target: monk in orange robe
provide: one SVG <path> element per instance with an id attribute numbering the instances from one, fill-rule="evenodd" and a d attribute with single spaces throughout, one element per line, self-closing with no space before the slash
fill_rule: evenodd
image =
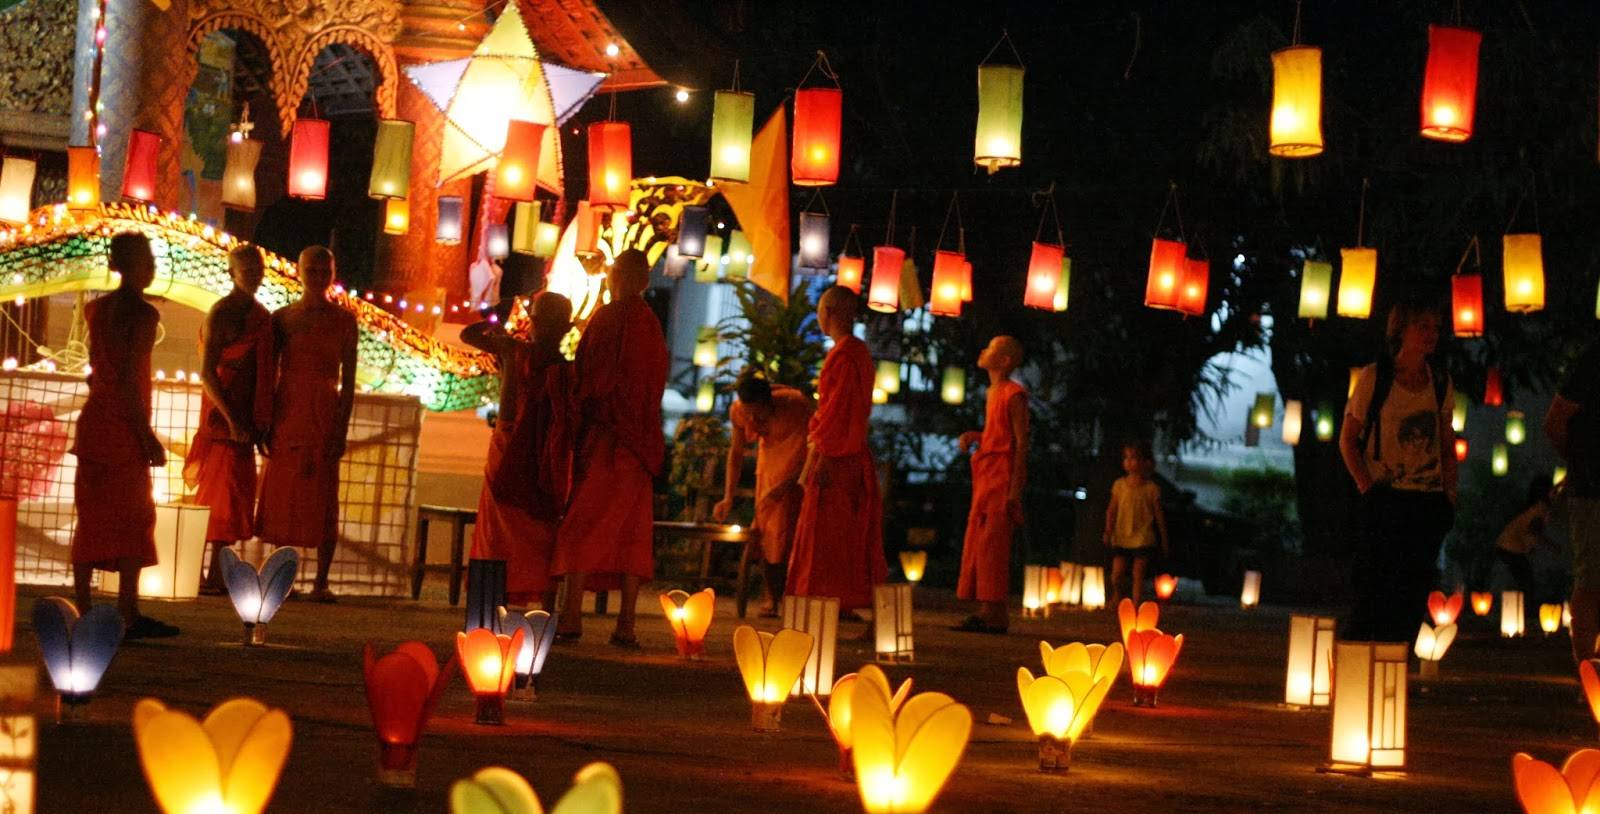
<path id="1" fill-rule="evenodd" d="M 501 329 L 499 320 L 478 322 L 462 331 L 463 342 L 496 355 L 501 367 L 501 402 L 491 440 L 473 537 L 472 558 L 505 560 L 507 598 L 513 605 L 527 606 L 538 596 L 545 611 L 555 612 L 555 595 L 548 572 L 554 548 L 556 523 L 566 502 L 571 461 L 572 365 L 561 356 L 560 343 L 571 327 L 571 303 L 565 296 L 543 291 L 533 299 L 530 344 Z"/>
<path id="2" fill-rule="evenodd" d="M 634 632 L 637 593 L 641 582 L 653 578 L 653 480 L 662 470 L 664 451 L 660 404 L 665 387 L 669 355 L 659 321 L 642 296 L 649 282 L 649 263 L 641 250 L 620 252 L 607 272 L 611 301 L 597 309 L 585 329 L 576 354 L 579 421 L 571 501 L 558 530 L 552 573 L 566 577 L 566 607 L 560 615 L 558 641 L 572 641 L 581 635 L 583 590 L 607 590 L 621 584 L 621 604 L 611 644 L 631 650 L 638 647 Z"/>
<path id="3" fill-rule="evenodd" d="M 967 523 L 957 593 L 959 599 L 979 601 L 979 611 L 954 628 L 966 632 L 1004 633 L 1007 629 L 1011 549 L 1015 532 L 1023 525 L 1022 496 L 1027 474 L 1029 419 L 1026 389 L 1010 378 L 1022 360 L 1021 344 L 1011 336 L 996 336 L 980 354 L 977 365 L 989 374 L 984 430 L 965 432 L 958 441 L 962 454 L 972 450 L 972 500 Z"/>
<path id="4" fill-rule="evenodd" d="M 882 544 L 882 509 L 874 459 L 868 445 L 868 429 L 875 369 L 867 345 L 852 334 L 860 301 L 857 293 L 836 285 L 823 294 L 816 311 L 820 329 L 835 342 L 823 363 L 818 385 L 818 406 L 809 423 L 808 452 L 800 478 L 805 491 L 789 564 L 787 592 L 796 596 L 837 597 L 841 611 L 870 606 L 872 586 L 884 582 L 887 573 Z"/>
<path id="5" fill-rule="evenodd" d="M 806 457 L 808 424 L 816 406 L 811 398 L 793 387 L 772 384 L 756 370 L 746 370 L 736 384 L 737 399 L 730 410 L 731 442 L 728 455 L 723 499 L 713 507 L 713 518 L 719 522 L 725 521 L 732 508 L 749 441 L 757 441 L 754 533 L 760 546 L 769 602 L 761 616 L 776 617 L 781 604 L 792 541 L 804 495 L 798 480 Z"/>
<path id="6" fill-rule="evenodd" d="M 354 315 L 328 298 L 336 272 L 333 252 L 318 245 L 302 250 L 297 266 L 305 289 L 300 300 L 272 314 L 276 369 L 272 421 L 265 445 L 267 455 L 256 514 L 257 535 L 270 545 L 314 548 L 317 552 L 317 568 L 311 599 L 322 603 L 335 601 L 327 583 L 337 540 L 339 463 L 344 453 L 354 398 L 358 331 Z"/>
<path id="7" fill-rule="evenodd" d="M 185 483 L 195 490 L 191 502 L 211 508 L 206 537 L 213 550 L 206 587 L 211 594 L 223 592 L 220 551 L 225 547 L 254 536 L 254 505 L 257 489 L 256 450 L 272 418 L 273 353 L 271 316 L 254 297 L 264 277 L 263 258 L 257 246 L 239 245 L 229 252 L 229 269 L 234 288 L 210 309 L 202 333 L 201 407 L 200 422 L 185 459 Z"/>
<path id="8" fill-rule="evenodd" d="M 85 612 L 91 607 L 91 582 L 95 568 L 119 574 L 118 604 L 128 639 L 176 636 L 179 629 L 140 614 L 137 593 L 140 569 L 158 563 L 154 539 L 155 509 L 150 468 L 165 466 L 165 450 L 151 427 L 151 356 L 160 320 L 159 311 L 143 299 L 142 292 L 154 280 L 155 262 L 146 235 L 127 231 L 111 237 L 108 266 L 121 276 L 118 289 L 86 306 L 89 342 L 89 393 L 79 416 L 73 452 L 77 458 L 74 489 L 77 518 L 70 551 L 78 610 Z"/>

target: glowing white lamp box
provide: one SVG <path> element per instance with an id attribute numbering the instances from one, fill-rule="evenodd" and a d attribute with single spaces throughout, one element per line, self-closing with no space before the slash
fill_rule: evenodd
<path id="1" fill-rule="evenodd" d="M 1525 633 L 1525 597 L 1521 591 L 1508 590 L 1502 592 L 1501 603 L 1501 620 L 1500 627 L 1502 638 L 1513 638 L 1522 637 Z"/>
<path id="2" fill-rule="evenodd" d="M 875 631 L 875 649 L 877 661 L 888 663 L 911 662 L 914 658 L 912 588 L 912 583 L 893 583 L 873 586 L 873 620 Z"/>
<path id="3" fill-rule="evenodd" d="M 1260 601 L 1261 572 L 1253 570 L 1244 571 L 1240 602 L 1243 609 L 1252 609 L 1258 606 Z"/>
<path id="4" fill-rule="evenodd" d="M 1286 400 L 1285 405 L 1282 432 L 1282 439 L 1284 443 L 1293 446 L 1298 444 L 1302 433 L 1303 415 L 1303 403 L 1298 400 Z"/>
<path id="5" fill-rule="evenodd" d="M 140 571 L 138 593 L 141 598 L 168 599 L 195 599 L 198 595 L 205 544 L 205 536 L 210 514 L 210 507 L 188 504 L 157 504 L 155 532 L 157 563 Z M 101 590 L 112 593 L 118 592 L 119 578 L 117 572 L 108 572 L 101 577 Z"/>
<path id="6" fill-rule="evenodd" d="M 1424 622 L 1420 625 L 1417 638 L 1414 645 L 1414 651 L 1420 661 L 1420 676 L 1425 679 L 1436 679 L 1438 675 L 1438 665 L 1456 636 L 1457 628 L 1453 623 L 1436 627 Z"/>
<path id="7" fill-rule="evenodd" d="M 1081 603 L 1084 610 L 1100 610 L 1106 608 L 1106 596 L 1104 568 L 1100 566 L 1082 566 Z"/>
<path id="8" fill-rule="evenodd" d="M 1408 647 L 1403 643 L 1339 641 L 1335 646 L 1331 745 L 1329 770 L 1369 774 L 1373 770 L 1398 770 L 1405 766 L 1405 757 Z"/>
<path id="9" fill-rule="evenodd" d="M 1038 565 L 1025 565 L 1023 573 L 1023 593 L 1022 602 L 1024 616 L 1031 618 L 1040 616 L 1048 617 L 1051 603 L 1047 601 L 1047 596 L 1050 592 L 1052 574 L 1059 580 L 1059 571 L 1054 568 Z"/>
<path id="10" fill-rule="evenodd" d="M 260 570 L 241 560 L 231 547 L 222 547 L 220 555 L 220 562 L 229 596 L 244 626 L 244 645 L 265 645 L 267 625 L 289 595 L 298 573 L 299 550 L 291 546 L 277 548 L 263 564 Z"/>
<path id="11" fill-rule="evenodd" d="M 1294 614 L 1290 618 L 1285 704 L 1294 707 L 1326 707 L 1331 701 L 1331 662 L 1336 634 L 1336 621 L 1334 617 Z"/>
<path id="12" fill-rule="evenodd" d="M 31 200 L 37 166 L 35 161 L 15 156 L 7 156 L 0 167 L 0 221 L 19 225 L 27 223 L 31 208 Z"/>
<path id="13" fill-rule="evenodd" d="M 1057 567 L 1061 575 L 1060 604 L 1067 606 L 1077 606 L 1082 604 L 1083 590 L 1084 569 L 1076 564 L 1062 560 Z"/>
<path id="14" fill-rule="evenodd" d="M 44 597 L 35 602 L 33 616 L 34 631 L 47 672 L 58 695 L 58 719 L 73 720 L 78 718 L 101 681 L 122 640 L 124 630 L 121 614 L 114 605 L 100 604 L 80 616 L 72 602 L 60 597 Z"/>
<path id="15" fill-rule="evenodd" d="M 825 696 L 830 693 L 834 680 L 834 667 L 839 609 L 839 600 L 835 598 L 785 595 L 781 611 L 782 628 L 804 632 L 812 641 L 810 652 L 798 680 L 794 682 L 791 692 L 792 696 L 813 695 Z"/>

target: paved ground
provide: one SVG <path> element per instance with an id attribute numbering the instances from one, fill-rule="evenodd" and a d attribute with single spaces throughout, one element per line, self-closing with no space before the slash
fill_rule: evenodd
<path id="1" fill-rule="evenodd" d="M 505 764 L 527 775 L 549 803 L 577 768 L 591 760 L 611 760 L 623 775 L 628 812 L 859 812 L 855 789 L 836 773 L 836 751 L 810 704 L 790 703 L 780 735 L 754 735 L 731 652 L 732 604 L 720 602 L 705 663 L 678 662 L 653 595 L 641 602 L 643 654 L 624 654 L 604 644 L 611 619 L 590 619 L 583 643 L 553 652 L 538 701 L 511 704 L 503 729 L 473 726 L 470 695 L 457 675 L 424 739 L 417 789 L 396 793 L 373 782 L 375 753 L 361 682 L 361 645 L 421 638 L 445 655 L 462 616 L 440 604 L 347 602 L 332 607 L 289 603 L 272 625 L 273 647 L 246 650 L 238 645 L 239 622 L 219 598 L 151 609 L 185 629 L 180 639 L 124 647 L 83 724 L 41 726 L 40 812 L 155 812 L 139 770 L 128 721 L 133 702 L 147 695 L 198 713 L 230 695 L 251 695 L 291 713 L 295 743 L 270 812 L 444 812 L 448 783 L 488 764 Z M 919 688 L 946 691 L 970 706 L 980 721 L 993 711 L 1016 719 L 1010 726 L 980 725 L 936 812 L 1517 811 L 1508 771 L 1510 754 L 1523 749 L 1549 761 L 1596 742 L 1596 728 L 1579 702 L 1563 639 L 1501 642 L 1487 621 L 1471 618 L 1443 664 L 1443 681 L 1411 684 L 1410 773 L 1398 779 L 1360 779 L 1314 773 L 1328 749 L 1328 716 L 1280 709 L 1288 610 L 1271 608 L 1245 613 L 1223 606 L 1176 605 L 1164 612 L 1162 628 L 1187 635 L 1184 651 L 1156 710 L 1134 709 L 1124 671 L 1089 740 L 1078 744 L 1070 773 L 1041 775 L 1015 692 L 1015 667 L 1038 669 L 1037 641 L 1110 641 L 1117 636 L 1112 615 L 1077 612 L 1018 622 L 1008 637 L 971 636 L 943 629 L 957 618 L 953 609 L 919 611 L 916 665 L 888 669 L 892 680 L 911 675 Z M 859 665 L 871 656 L 864 641 L 840 642 L 840 667 Z M 38 660 L 30 633 L 23 629 L 14 658 Z M 918 589 L 920 604 L 948 604 L 941 595 Z M 37 591 L 25 591 L 18 604 L 24 619 Z M 856 635 L 863 625 L 845 624 L 841 635 Z"/>

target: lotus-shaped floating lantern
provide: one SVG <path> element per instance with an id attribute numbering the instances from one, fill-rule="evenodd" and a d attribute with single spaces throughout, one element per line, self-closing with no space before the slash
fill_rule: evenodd
<path id="1" fill-rule="evenodd" d="M 1456 636 L 1457 626 L 1453 623 L 1434 627 L 1423 621 L 1420 626 L 1414 647 L 1414 651 L 1420 661 L 1420 676 L 1426 679 L 1438 677 L 1438 665 Z"/>
<path id="2" fill-rule="evenodd" d="M 886 680 L 876 666 L 863 667 L 852 695 L 852 755 L 857 785 L 865 811 L 869 814 L 918 814 L 927 810 L 960 760 L 972 731 L 971 711 L 942 693 L 922 693 L 911 697 L 896 708 Z"/>
<path id="3" fill-rule="evenodd" d="M 259 571 L 239 558 L 231 547 L 221 548 L 220 559 L 223 577 L 231 600 L 244 625 L 244 645 L 260 645 L 266 643 L 266 625 L 272 619 L 291 591 L 298 573 L 299 555 L 297 548 L 285 546 L 277 549 L 263 564 Z"/>
<path id="4" fill-rule="evenodd" d="M 907 582 L 914 584 L 921 581 L 925 573 L 928 555 L 926 551 L 908 551 L 900 551 L 899 558 L 903 574 Z"/>
<path id="5" fill-rule="evenodd" d="M 1548 636 L 1557 632 L 1561 627 L 1563 605 L 1555 603 L 1546 603 L 1539 606 L 1539 618 L 1541 630 Z"/>
<path id="6" fill-rule="evenodd" d="M 542 610 L 531 610 L 521 614 L 513 612 L 502 606 L 497 609 L 497 621 L 501 631 L 521 630 L 523 636 L 520 648 L 516 654 L 514 688 L 526 691 L 527 697 L 536 697 L 538 680 L 555 638 L 557 627 L 557 616 Z"/>
<path id="7" fill-rule="evenodd" d="M 1471 592 L 1471 604 L 1473 611 L 1476 616 L 1483 617 L 1487 616 L 1491 611 L 1493 607 L 1493 593 L 1487 591 L 1483 592 Z"/>
<path id="8" fill-rule="evenodd" d="M 364 650 L 364 678 L 369 710 L 379 741 L 379 780 L 387 786 L 414 787 L 418 744 L 427 721 L 449 681 L 451 663 L 441 669 L 432 650 L 420 642 L 409 640 L 381 657 L 376 656 L 374 647 L 369 643 Z"/>
<path id="9" fill-rule="evenodd" d="M 1127 649 L 1131 677 L 1135 690 L 1135 706 L 1157 706 L 1158 694 L 1179 654 L 1184 638 L 1182 634 L 1174 636 L 1155 629 L 1130 631 Z"/>
<path id="10" fill-rule="evenodd" d="M 758 732 L 774 732 L 780 730 L 782 709 L 791 689 L 800 678 L 812 650 L 813 638 L 810 634 L 791 628 L 780 629 L 776 634 L 757 631 L 747 625 L 736 628 L 733 638 L 734 654 L 752 704 L 752 726 Z"/>
<path id="11" fill-rule="evenodd" d="M 58 719 L 76 719 L 100 682 L 121 642 L 124 630 L 122 618 L 116 607 L 108 605 L 95 606 L 81 617 L 72 602 L 60 597 L 44 597 L 35 602 L 33 617 L 34 632 L 49 676 L 58 694 Z"/>
<path id="12" fill-rule="evenodd" d="M 1060 677 L 1077 672 L 1087 673 L 1096 679 L 1109 678 L 1113 680 L 1121 670 L 1125 656 L 1125 647 L 1117 642 L 1109 645 L 1096 644 L 1072 643 L 1053 649 L 1048 643 L 1040 641 L 1042 663 L 1047 675 Z"/>
<path id="13" fill-rule="evenodd" d="M 1600 770 L 1600 750 L 1583 749 L 1571 754 L 1559 770 L 1524 753 L 1515 754 L 1512 759 L 1513 775 L 1517 796 L 1526 814 L 1587 814 L 1600 810 Z"/>
<path id="14" fill-rule="evenodd" d="M 1176 576 L 1169 574 L 1163 573 L 1154 578 L 1153 585 L 1157 598 L 1164 601 L 1170 599 L 1174 594 L 1178 586 L 1179 580 Z"/>
<path id="15" fill-rule="evenodd" d="M 1455 624 L 1463 605 L 1464 595 L 1459 591 L 1447 596 L 1440 591 L 1434 590 L 1428 595 L 1427 602 L 1428 613 L 1434 627 L 1438 628 Z"/>
<path id="16" fill-rule="evenodd" d="M 1123 645 L 1127 646 L 1130 634 L 1136 631 L 1145 631 L 1157 629 L 1161 607 L 1155 602 L 1143 602 L 1136 607 L 1131 599 L 1125 598 L 1119 602 L 1117 610 Z"/>
<path id="17" fill-rule="evenodd" d="M 843 676 L 835 682 L 826 709 L 826 718 L 840 754 L 840 771 L 848 778 L 853 778 L 853 764 L 851 752 L 853 743 L 851 727 L 853 718 L 852 696 L 858 681 L 887 681 L 886 676 L 878 669 L 863 678 L 860 674 L 852 673 Z M 897 711 L 909 695 L 913 680 L 908 678 L 890 695 L 892 712 Z M 886 685 L 882 691 L 890 692 Z"/>
<path id="18" fill-rule="evenodd" d="M 545 810 L 533 788 L 517 772 L 501 767 L 490 767 L 478 771 L 470 778 L 455 781 L 450 790 L 450 814 L 544 814 Z M 613 766 L 597 761 L 584 767 L 574 776 L 573 785 L 549 811 L 553 814 L 622 814 L 622 787 L 620 777 Z"/>
<path id="19" fill-rule="evenodd" d="M 692 595 L 682 590 L 673 590 L 659 595 L 664 614 L 672 629 L 678 654 L 682 659 L 703 659 L 705 637 L 713 618 L 715 605 L 715 593 L 710 587 Z"/>
<path id="20" fill-rule="evenodd" d="M 1581 684 L 1592 716 L 1598 725 L 1600 722 L 1600 671 L 1600 660 L 1590 659 L 1579 662 L 1578 669 Z"/>
<path id="21" fill-rule="evenodd" d="M 504 699 L 514 680 L 516 657 L 521 648 L 524 632 L 519 628 L 510 635 L 496 634 L 487 628 L 477 628 L 468 633 L 457 633 L 457 651 L 462 671 L 475 698 L 475 723 L 489 725 L 500 725 L 504 723 Z"/>
<path id="22" fill-rule="evenodd" d="M 133 730 L 143 768 L 154 798 L 165 814 L 258 814 L 267 806 L 292 743 L 292 725 L 286 713 L 249 698 L 234 698 L 217 705 L 201 721 L 183 712 L 166 708 L 161 702 L 147 697 L 133 708 Z"/>
<path id="23" fill-rule="evenodd" d="M 1059 676 L 1047 675 L 1036 678 L 1027 668 L 1019 668 L 1017 675 L 1018 689 L 1030 728 L 1039 740 L 1039 764 L 1041 771 L 1066 771 L 1070 762 L 1072 746 L 1088 728 L 1115 679 L 1111 676 L 1096 677 L 1088 672 L 1072 671 Z"/>

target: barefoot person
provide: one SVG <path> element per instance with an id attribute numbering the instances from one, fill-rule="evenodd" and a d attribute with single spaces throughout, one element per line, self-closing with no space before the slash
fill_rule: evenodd
<path id="1" fill-rule="evenodd" d="M 272 314 L 276 367 L 272 424 L 265 443 L 267 456 L 257 510 L 257 535 L 268 544 L 317 549 L 317 568 L 311 599 L 322 602 L 334 601 L 327 582 L 337 538 L 339 470 L 353 405 L 357 352 L 357 325 L 353 314 L 328 299 L 335 273 L 334 255 L 326 247 L 311 246 L 300 253 L 298 267 L 305 290 L 300 300 Z"/>
<path id="2" fill-rule="evenodd" d="M 141 293 L 154 280 L 155 262 L 145 235 L 126 231 L 111 238 L 108 266 L 121 276 L 117 290 L 88 304 L 86 311 L 89 335 L 89 394 L 80 413 L 73 452 L 78 457 L 74 485 L 77 518 L 70 549 L 78 611 L 86 612 L 91 604 L 91 581 L 95 568 L 119 573 L 118 603 L 128 639 L 176 636 L 179 629 L 140 614 L 137 597 L 140 569 L 158 563 L 154 539 L 155 509 L 150 468 L 165 465 L 164 449 L 151 427 L 151 356 L 160 319 L 158 310 L 144 300 Z"/>
<path id="3" fill-rule="evenodd" d="M 799 390 L 783 385 L 773 385 L 758 370 L 746 369 L 736 384 L 737 399 L 730 409 L 731 441 L 728 455 L 723 499 L 713 507 L 713 519 L 723 523 L 731 511 L 748 444 L 753 440 L 757 442 L 754 532 L 759 542 L 769 601 L 761 616 L 777 617 L 785 585 L 787 562 L 803 496 L 798 479 L 805 459 L 808 424 L 815 406 L 813 401 Z"/>
<path id="4" fill-rule="evenodd" d="M 1015 532 L 1023 525 L 1022 495 L 1027 473 L 1029 422 L 1026 389 L 1010 378 L 1022 361 L 1022 345 L 1011 336 L 996 336 L 980 354 L 977 365 L 989 374 L 984 430 L 965 432 L 958 441 L 962 453 L 977 446 L 971 458 L 972 500 L 967 522 L 957 593 L 959 599 L 979 601 L 978 613 L 965 619 L 956 629 L 969 632 L 1002 633 L 1007 631 L 1011 549 Z"/>
<path id="5" fill-rule="evenodd" d="M 566 604 L 560 616 L 558 640 L 571 641 L 581 635 L 583 590 L 606 590 L 621 585 L 622 599 L 611 643 L 620 647 L 635 648 L 635 607 L 639 585 L 653 577 L 653 478 L 661 472 L 664 452 L 660 404 L 667 376 L 668 352 L 659 321 L 642 296 L 649 282 L 649 264 L 641 250 L 621 251 L 607 273 L 611 301 L 597 309 L 585 329 L 575 356 L 580 420 L 571 502 L 558 530 L 552 574 L 566 577 Z"/>
<path id="6" fill-rule="evenodd" d="M 555 593 L 549 575 L 557 522 L 566 503 L 571 463 L 572 365 L 562 357 L 559 344 L 571 326 L 571 301 L 559 294 L 544 291 L 533 298 L 531 342 L 525 342 L 506 332 L 498 321 L 482 321 L 462 330 L 463 342 L 497 355 L 502 376 L 500 410 L 491 439 L 471 551 L 471 558 L 505 560 L 507 600 L 514 605 L 528 606 L 537 598 L 544 610 L 554 613 Z"/>
<path id="7" fill-rule="evenodd" d="M 852 333 L 859 303 L 858 294 L 837 285 L 827 290 L 818 303 L 818 325 L 835 343 L 823 362 L 818 387 L 818 406 L 809 423 L 808 451 L 800 479 L 805 492 L 790 560 L 787 592 L 796 596 L 837 597 L 842 612 L 871 606 L 871 587 L 884 581 L 887 573 L 882 544 L 882 509 L 873 456 L 867 444 L 874 368 L 867 346 Z"/>
<path id="8" fill-rule="evenodd" d="M 264 277 L 263 258 L 257 246 L 239 245 L 229 252 L 229 269 L 234 288 L 209 311 L 202 333 L 203 359 L 201 374 L 202 393 L 200 423 L 187 453 L 184 470 L 185 483 L 195 490 L 191 501 L 210 508 L 206 538 L 213 550 L 206 587 L 212 594 L 223 591 L 220 550 L 254 535 L 254 504 L 257 489 L 256 448 L 270 422 L 272 413 L 273 355 L 271 316 L 254 296 Z"/>

